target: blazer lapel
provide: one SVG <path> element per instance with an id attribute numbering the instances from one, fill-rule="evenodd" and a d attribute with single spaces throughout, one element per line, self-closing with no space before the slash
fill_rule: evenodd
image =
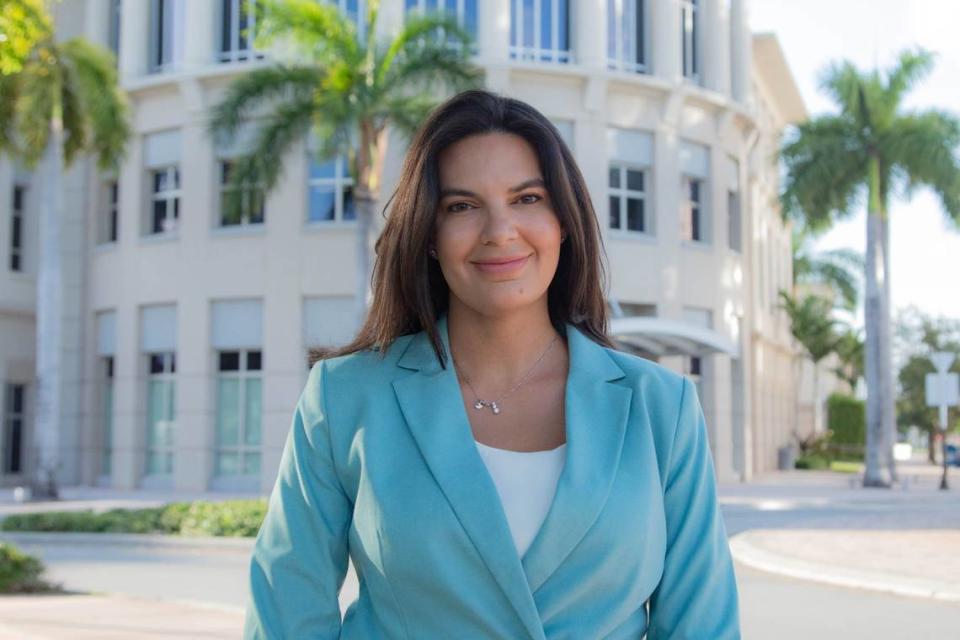
<path id="1" fill-rule="evenodd" d="M 474 437 L 462 403 L 462 395 L 450 358 L 444 370 L 439 363 L 425 332 L 420 332 L 410 342 L 397 363 L 401 367 L 416 370 L 415 374 L 395 380 L 393 386 L 404 418 L 429 468 L 464 529 L 497 582 L 516 611 L 531 637 L 537 640 L 545 640 L 542 623 L 522 566 L 516 551 L 497 491 L 476 448 Z M 446 354 L 450 353 L 446 319 L 445 314 L 437 321 Z"/>
<path id="2" fill-rule="evenodd" d="M 623 377 L 624 373 L 603 347 L 582 333 L 573 324 L 567 324 L 569 370 L 565 393 L 565 414 L 567 443 L 565 464 L 559 479 L 554 499 L 542 525 L 522 560 L 531 591 L 535 592 L 558 568 L 596 520 L 606 501 L 619 466 L 633 390 L 628 387 L 609 383 Z"/>
<path id="3" fill-rule="evenodd" d="M 626 375 L 602 346 L 580 332 L 573 324 L 566 324 L 570 367 L 565 392 L 566 458 L 554 498 L 546 518 L 522 560 L 517 555 L 498 493 L 478 452 L 463 405 L 461 390 L 449 358 L 446 370 L 440 367 L 425 331 L 415 335 L 396 364 L 418 372 L 392 382 L 404 417 L 435 479 L 475 547 L 518 614 L 533 639 L 546 638 L 533 594 L 559 567 L 597 519 L 607 499 L 619 466 L 633 389 L 609 383 Z M 446 354 L 450 353 L 446 314 L 437 323 Z"/>

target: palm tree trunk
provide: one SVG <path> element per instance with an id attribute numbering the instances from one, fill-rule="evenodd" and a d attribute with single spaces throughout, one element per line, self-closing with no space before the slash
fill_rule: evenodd
<path id="1" fill-rule="evenodd" d="M 885 442 L 882 453 L 891 482 L 897 482 L 898 478 L 893 451 L 897 438 L 896 414 L 892 349 L 892 327 L 891 314 L 892 306 L 890 264 L 890 224 L 886 203 L 881 201 L 881 245 L 884 279 L 881 293 L 883 302 L 883 314 L 880 326 L 881 332 L 881 385 L 883 406 L 881 407 L 882 425 L 885 436 Z"/>
<path id="2" fill-rule="evenodd" d="M 357 222 L 356 249 L 356 270 L 357 274 L 355 308 L 357 331 L 363 324 L 367 315 L 368 301 L 370 293 L 371 262 L 370 257 L 370 229 L 377 201 L 368 197 L 357 195 L 355 199 Z"/>
<path id="3" fill-rule="evenodd" d="M 867 385 L 866 428 L 866 451 L 863 483 L 864 487 L 890 487 L 889 481 L 883 475 L 881 455 L 885 439 L 882 421 L 882 409 L 883 405 L 880 372 L 882 366 L 881 323 L 883 318 L 882 281 L 885 277 L 882 260 L 883 255 L 881 221 L 879 213 L 879 161 L 874 157 L 869 160 L 869 201 L 867 221 L 867 237 L 865 261 L 865 374 Z"/>
<path id="4" fill-rule="evenodd" d="M 63 283 L 61 270 L 62 180 L 62 120 L 56 114 L 51 120 L 50 133 L 42 161 L 40 175 L 40 216 L 37 287 L 36 378 L 36 414 L 34 431 L 35 463 L 31 489 L 34 497 L 58 499 L 56 474 L 60 465 L 59 457 L 61 396 L 60 353 L 62 342 Z"/>
<path id="5" fill-rule="evenodd" d="M 384 125 L 377 126 L 371 121 L 365 120 L 359 123 L 360 139 L 356 167 L 356 178 L 355 200 L 357 211 L 357 244 L 356 325 L 359 330 L 366 318 L 370 291 L 371 268 L 370 251 L 370 232 L 376 209 L 383 172 L 383 168 L 387 146 L 387 133 Z"/>
<path id="6" fill-rule="evenodd" d="M 819 437 L 823 432 L 822 407 L 819 394 L 819 361 L 813 361 L 813 393 L 814 413 L 813 417 L 814 421 L 814 433 Z"/>

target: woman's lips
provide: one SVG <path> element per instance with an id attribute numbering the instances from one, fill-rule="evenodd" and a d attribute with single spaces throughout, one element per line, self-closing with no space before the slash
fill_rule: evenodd
<path id="1" fill-rule="evenodd" d="M 497 263 L 490 263 L 474 262 L 473 264 L 481 271 L 487 273 L 505 273 L 520 269 L 524 266 L 529 257 L 528 255 L 521 258 L 507 262 Z"/>

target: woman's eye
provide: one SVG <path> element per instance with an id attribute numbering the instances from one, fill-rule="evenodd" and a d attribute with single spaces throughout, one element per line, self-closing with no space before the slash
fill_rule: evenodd
<path id="1" fill-rule="evenodd" d="M 464 210 L 455 208 L 461 205 L 468 206 L 467 203 L 462 202 L 458 202 L 452 204 L 447 207 L 447 211 L 453 213 L 454 213 Z"/>
<path id="2" fill-rule="evenodd" d="M 526 194 L 520 197 L 521 201 L 525 198 L 535 198 L 535 200 L 529 201 L 526 203 L 531 204 L 532 204 L 542 199 L 540 195 L 534 194 Z"/>

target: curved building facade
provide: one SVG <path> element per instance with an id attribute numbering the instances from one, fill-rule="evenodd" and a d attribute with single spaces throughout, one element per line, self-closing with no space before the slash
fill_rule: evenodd
<path id="1" fill-rule="evenodd" d="M 178 490 L 270 490 L 298 395 L 305 381 L 308 347 L 345 341 L 353 334 L 354 222 L 350 178 L 341 159 L 317 160 L 306 139 L 285 159 L 282 183 L 264 198 L 250 198 L 241 221 L 223 220 L 220 207 L 232 160 L 244 151 L 244 136 L 231 146 L 218 145 L 205 134 L 207 112 L 234 78 L 257 65 L 269 64 L 271 52 L 255 51 L 241 31 L 250 24 L 239 0 L 63 0 L 56 13 L 61 38 L 81 34 L 116 51 L 122 82 L 132 104 L 134 135 L 120 173 L 102 176 L 90 162 L 78 163 L 64 177 L 67 211 L 63 267 L 69 283 L 65 313 L 59 439 L 62 483 Z M 446 6 L 476 35 L 475 62 L 485 70 L 487 88 L 528 101 L 553 120 L 569 144 L 588 182 L 609 255 L 614 333 L 623 346 L 691 376 L 698 383 L 720 480 L 745 479 L 776 466 L 776 448 L 790 442 L 794 399 L 788 322 L 777 308 L 776 290 L 791 286 L 790 232 L 776 212 L 777 172 L 771 156 L 783 126 L 805 118 L 804 107 L 775 38 L 750 33 L 745 0 L 384 0 L 377 29 L 388 38 L 410 12 Z M 0 215 L 11 221 L 1 228 L 0 378 L 4 383 L 3 484 L 18 484 L 30 469 L 36 255 L 36 187 L 34 177 L 5 160 L 0 163 Z M 384 201 L 395 185 L 404 151 L 400 138 L 391 135 L 383 187 Z M 340 7 L 363 29 L 364 2 L 339 0 Z"/>

